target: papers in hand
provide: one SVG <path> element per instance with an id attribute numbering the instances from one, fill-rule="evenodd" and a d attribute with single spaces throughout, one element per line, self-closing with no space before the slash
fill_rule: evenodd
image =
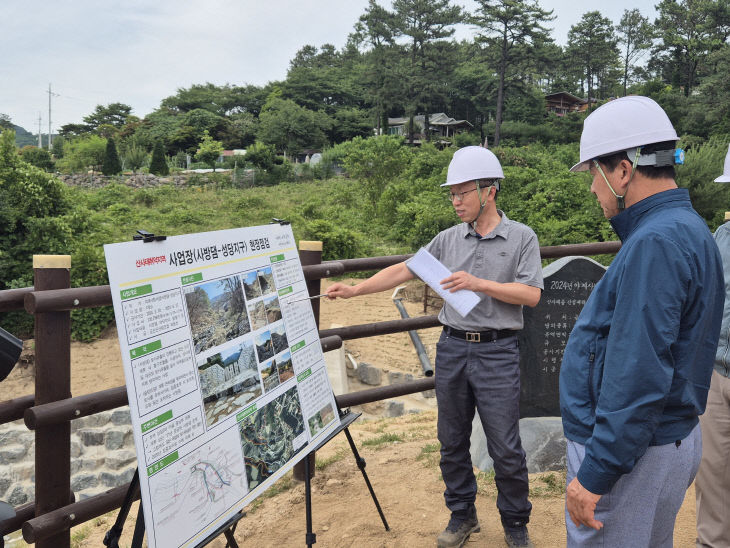
<path id="1" fill-rule="evenodd" d="M 424 248 L 421 248 L 413 257 L 406 262 L 409 269 L 428 285 L 464 318 L 476 305 L 480 301 L 480 297 L 474 292 L 470 290 L 459 290 L 453 293 L 444 289 L 439 282 L 452 274 L 446 267 Z"/>

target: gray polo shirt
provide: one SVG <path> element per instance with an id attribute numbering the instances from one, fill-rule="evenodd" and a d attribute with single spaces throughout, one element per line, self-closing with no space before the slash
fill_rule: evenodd
<path id="1" fill-rule="evenodd" d="M 498 210 L 501 220 L 495 229 L 484 237 L 479 237 L 468 223 L 463 223 L 440 232 L 425 248 L 452 272 L 465 271 L 477 277 L 502 283 L 516 282 L 543 289 L 543 280 L 538 240 L 533 230 L 526 225 L 508 219 L 502 211 Z M 457 329 L 468 331 L 483 331 L 489 329 L 507 329 L 518 330 L 523 328 L 522 305 L 509 304 L 477 292 L 482 301 L 464 318 L 446 303 L 438 315 L 441 323 Z"/>

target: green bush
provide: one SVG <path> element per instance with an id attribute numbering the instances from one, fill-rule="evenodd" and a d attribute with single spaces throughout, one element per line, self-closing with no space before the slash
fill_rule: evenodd
<path id="1" fill-rule="evenodd" d="M 347 259 L 367 256 L 369 252 L 369 247 L 366 239 L 364 235 L 352 230 L 337 225 L 327 220 L 318 219 L 310 222 L 306 224 L 304 229 L 305 239 L 319 241 L 323 242 L 323 260 Z"/>

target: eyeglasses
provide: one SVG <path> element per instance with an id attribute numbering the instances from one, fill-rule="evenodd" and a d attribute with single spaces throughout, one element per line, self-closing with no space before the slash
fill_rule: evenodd
<path id="1" fill-rule="evenodd" d="M 457 193 L 451 192 L 446 195 L 451 203 L 455 200 L 460 203 L 463 202 L 465 195 L 471 192 L 474 192 L 478 188 L 474 188 L 469 190 Z M 492 185 L 480 185 L 478 189 L 487 189 L 488 193 Z"/>
<path id="2" fill-rule="evenodd" d="M 447 195 L 449 199 L 449 201 L 453 202 L 455 200 L 460 203 L 463 202 L 464 198 L 465 195 L 478 189 L 474 188 L 469 190 L 457 193 L 451 192 Z"/>

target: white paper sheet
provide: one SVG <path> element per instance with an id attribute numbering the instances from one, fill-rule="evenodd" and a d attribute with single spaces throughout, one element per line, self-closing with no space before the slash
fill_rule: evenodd
<path id="1" fill-rule="evenodd" d="M 410 270 L 428 285 L 464 318 L 474 307 L 480 301 L 480 297 L 474 292 L 470 290 L 460 290 L 453 293 L 444 289 L 439 282 L 449 276 L 453 273 L 424 248 L 422 248 L 410 259 L 406 263 Z"/>

